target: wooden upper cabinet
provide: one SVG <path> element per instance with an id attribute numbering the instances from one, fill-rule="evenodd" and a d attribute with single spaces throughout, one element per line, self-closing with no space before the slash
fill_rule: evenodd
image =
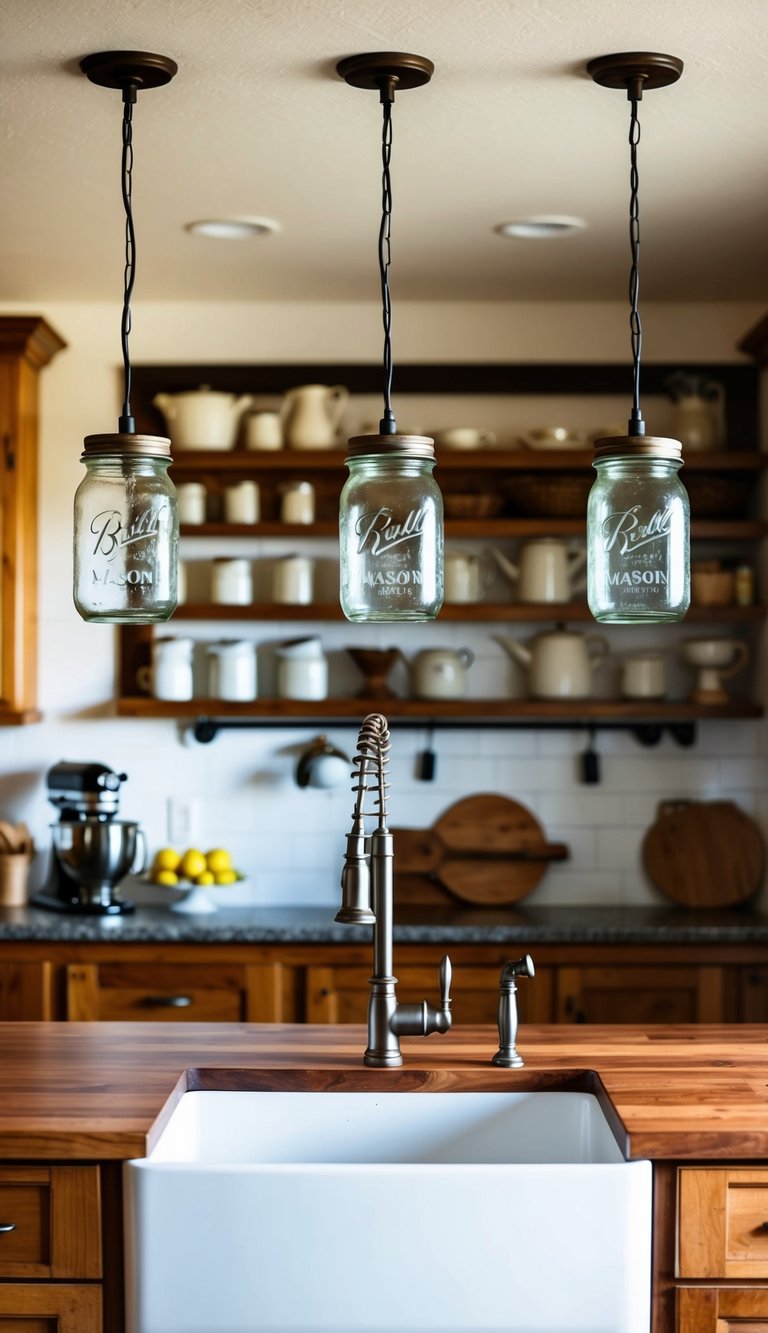
<path id="1" fill-rule="evenodd" d="M 66 344 L 43 318 L 35 316 L 0 316 L 0 724 L 16 724 L 40 720 L 37 710 L 37 639 L 38 383 L 39 372 Z"/>

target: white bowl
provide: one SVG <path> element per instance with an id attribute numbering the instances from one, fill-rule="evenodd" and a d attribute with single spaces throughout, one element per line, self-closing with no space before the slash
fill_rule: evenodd
<path id="1" fill-rule="evenodd" d="M 726 667 L 732 662 L 737 644 L 731 639 L 702 639 L 700 640 L 690 640 L 685 643 L 683 650 L 684 657 L 690 664 L 699 667 Z"/>

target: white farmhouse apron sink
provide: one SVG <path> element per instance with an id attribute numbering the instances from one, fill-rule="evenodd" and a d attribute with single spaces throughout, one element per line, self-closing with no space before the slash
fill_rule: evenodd
<path id="1" fill-rule="evenodd" d="M 192 1091 L 181 1097 L 149 1157 L 125 1164 L 128 1333 L 431 1333 L 648 1333 L 650 1319 L 651 1164 L 625 1161 L 596 1098 L 588 1092 L 346 1092 Z"/>

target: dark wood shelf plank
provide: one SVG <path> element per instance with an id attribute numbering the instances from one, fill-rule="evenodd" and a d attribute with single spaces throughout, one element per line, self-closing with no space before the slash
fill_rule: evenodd
<path id="1" fill-rule="evenodd" d="M 448 519 L 445 523 L 445 537 L 489 540 L 493 538 L 514 538 L 544 536 L 585 536 L 585 518 L 509 517 L 493 519 Z M 338 524 L 335 520 L 303 525 L 268 522 L 251 525 L 212 523 L 181 526 L 182 537 L 213 538 L 238 538 L 287 537 L 318 538 L 338 535 Z M 768 522 L 762 520 L 742 519 L 715 520 L 711 519 L 692 520 L 691 537 L 701 540 L 754 540 L 768 535 Z"/>
<path id="2" fill-rule="evenodd" d="M 209 472 L 300 473 L 338 471 L 344 476 L 345 449 L 259 451 L 255 450 L 179 450 L 174 452 L 173 475 Z M 463 471 L 584 472 L 592 468 L 593 449 L 541 450 L 521 449 L 517 450 L 495 449 L 448 450 L 437 447 L 438 466 L 443 471 Z M 714 452 L 689 453 L 685 458 L 685 470 L 691 472 L 758 472 L 768 468 L 768 453 L 739 450 L 725 450 Z"/>
<path id="3" fill-rule="evenodd" d="M 173 619 L 196 621 L 210 620 L 251 621 L 310 621 L 323 622 L 340 621 L 345 618 L 337 602 L 297 605 L 260 602 L 244 606 L 206 603 L 184 603 L 177 608 Z M 521 622 L 547 621 L 586 622 L 593 619 L 586 603 L 488 603 L 444 604 L 438 618 L 443 621 L 484 623 L 498 621 Z M 714 608 L 704 607 L 691 607 L 684 623 L 747 623 L 765 620 L 768 609 L 763 604 L 748 607 L 732 606 Z"/>
<path id="4" fill-rule="evenodd" d="M 390 718 L 459 719 L 497 718 L 501 721 L 558 721 L 580 723 L 585 721 L 670 722 L 710 719 L 740 719 L 761 717 L 764 711 L 761 706 L 747 701 L 733 701 L 728 704 L 706 708 L 686 701 L 648 702 L 617 700 L 574 700 L 467 699 L 455 701 L 396 698 L 384 701 L 359 698 L 328 699 L 316 702 L 281 699 L 260 699 L 247 703 L 236 703 L 206 698 L 174 703 L 143 697 L 124 697 L 117 700 L 117 713 L 122 716 L 147 717 L 226 717 L 330 720 L 362 717 L 370 711 L 382 711 Z"/>

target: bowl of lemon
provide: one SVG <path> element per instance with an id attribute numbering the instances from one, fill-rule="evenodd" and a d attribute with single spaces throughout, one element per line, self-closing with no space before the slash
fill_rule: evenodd
<path id="1" fill-rule="evenodd" d="M 207 852 L 192 847 L 181 852 L 167 846 L 155 854 L 148 876 L 149 882 L 158 886 L 175 889 L 183 892 L 185 896 L 170 905 L 170 910 L 186 914 L 209 914 L 219 910 L 206 891 L 209 887 L 230 885 L 243 881 L 244 877 L 233 865 L 230 853 L 225 848 L 214 848 Z"/>

